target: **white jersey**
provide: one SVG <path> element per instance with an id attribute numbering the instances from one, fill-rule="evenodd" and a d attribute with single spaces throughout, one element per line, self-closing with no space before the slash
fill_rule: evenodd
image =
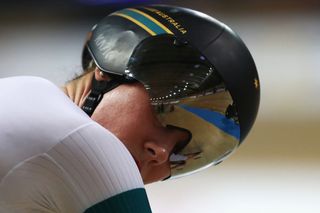
<path id="1" fill-rule="evenodd" d="M 0 212 L 11 213 L 48 212 L 52 213 L 59 212 L 63 213 L 94 212 L 137 212 L 141 213 L 151 212 L 140 174 L 134 160 L 124 145 L 110 132 L 93 121 L 58 88 L 48 81 L 37 77 L 14 77 L 0 79 Z"/>

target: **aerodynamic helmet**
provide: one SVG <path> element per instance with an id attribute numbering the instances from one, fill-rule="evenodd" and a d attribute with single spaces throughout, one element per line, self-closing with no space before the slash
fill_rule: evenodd
<path id="1" fill-rule="evenodd" d="M 239 36 L 223 23 L 203 13 L 186 8 L 164 5 L 150 5 L 119 10 L 108 15 L 92 28 L 91 34 L 85 45 L 82 58 L 82 64 L 85 70 L 90 61 L 94 61 L 98 68 L 102 71 L 128 81 L 133 79 L 142 83 L 150 94 L 150 101 L 154 108 L 160 121 L 165 125 L 172 125 L 189 130 L 192 135 L 192 141 L 177 148 L 170 156 L 172 177 L 177 177 L 192 173 L 221 162 L 233 152 L 243 141 L 254 123 L 258 110 L 260 98 L 260 88 L 258 75 L 254 61 L 249 51 Z M 93 109 L 85 105 L 83 109 Z"/>

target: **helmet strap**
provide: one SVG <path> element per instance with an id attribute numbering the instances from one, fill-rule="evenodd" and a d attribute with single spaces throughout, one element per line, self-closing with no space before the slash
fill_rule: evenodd
<path id="1" fill-rule="evenodd" d="M 92 87 L 91 91 L 87 97 L 85 101 L 83 107 L 82 105 L 82 110 L 91 117 L 91 116 L 98 105 L 102 99 L 104 94 L 110 91 L 118 86 L 124 82 L 119 78 L 112 78 L 111 80 L 107 81 L 98 81 L 93 75 L 92 82 Z"/>

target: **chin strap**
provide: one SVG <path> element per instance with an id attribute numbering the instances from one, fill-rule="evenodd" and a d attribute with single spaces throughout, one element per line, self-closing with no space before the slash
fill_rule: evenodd
<path id="1" fill-rule="evenodd" d="M 86 99 L 83 106 L 82 105 L 82 110 L 91 117 L 98 104 L 99 104 L 103 97 L 103 96 L 105 93 L 110 91 L 115 88 L 121 84 L 125 82 L 125 81 L 118 77 L 112 78 L 112 80 L 108 81 L 97 81 L 93 75 L 92 82 L 92 88 L 90 93 Z"/>

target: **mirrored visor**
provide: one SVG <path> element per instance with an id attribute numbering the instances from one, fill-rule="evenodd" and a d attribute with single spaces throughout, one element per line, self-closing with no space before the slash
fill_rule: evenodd
<path id="1" fill-rule="evenodd" d="M 196 49 L 192 47 L 189 43 L 178 40 L 174 37 L 169 35 L 164 35 L 144 40 L 136 49 L 130 59 L 126 73 L 129 76 L 143 83 L 151 98 L 151 102 L 160 121 L 165 126 L 174 126 L 188 130 L 192 136 L 190 142 L 185 146 L 178 149 L 180 151 L 172 153 L 170 157 L 171 167 L 171 177 L 178 177 L 198 171 L 212 165 L 220 163 L 225 158 L 238 146 L 240 137 L 240 127 L 238 121 L 238 116 L 236 106 L 223 80 L 212 63 Z"/>
<path id="2" fill-rule="evenodd" d="M 223 91 L 201 96 L 182 99 L 177 104 L 156 104 L 154 105 L 159 121 L 164 125 L 170 125 L 186 129 L 191 132 L 192 137 L 189 143 L 181 150 L 176 153 L 172 153 L 170 157 L 171 169 L 171 178 L 187 175 L 196 172 L 212 165 L 218 164 L 231 154 L 234 149 L 238 146 L 240 138 L 240 127 L 235 118 L 230 116 L 232 108 L 232 99 L 228 91 Z"/>

